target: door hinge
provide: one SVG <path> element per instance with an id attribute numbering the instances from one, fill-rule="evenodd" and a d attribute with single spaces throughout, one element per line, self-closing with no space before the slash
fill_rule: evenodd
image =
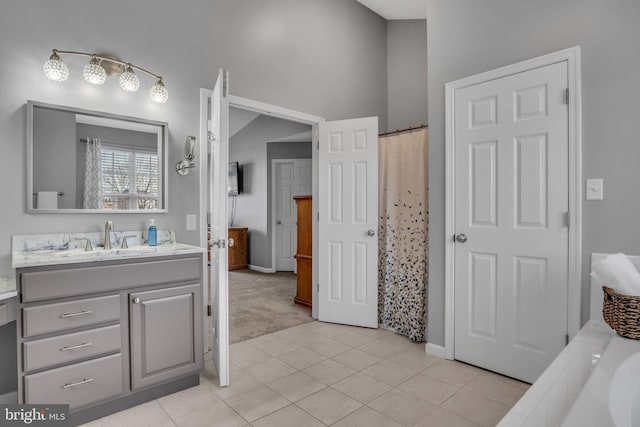
<path id="1" fill-rule="evenodd" d="M 570 103 L 570 92 L 569 88 L 566 88 L 565 91 L 565 104 L 569 105 Z"/>
<path id="2" fill-rule="evenodd" d="M 223 97 L 227 97 L 227 73 L 225 72 L 223 72 L 223 80 L 222 84 L 223 88 Z"/>
<path id="3" fill-rule="evenodd" d="M 319 139 L 317 142 L 317 150 L 319 150 Z"/>
<path id="4" fill-rule="evenodd" d="M 211 317 L 212 313 L 212 309 L 211 305 L 207 305 L 207 316 L 210 317 Z"/>
<path id="5" fill-rule="evenodd" d="M 569 336 L 567 333 L 565 336 L 565 345 L 568 345 L 569 341 Z"/>
<path id="6" fill-rule="evenodd" d="M 566 228 L 570 228 L 570 211 L 569 213 L 568 211 L 564 213 L 564 217 L 565 223 Z"/>
<path id="7" fill-rule="evenodd" d="M 317 283 L 317 290 L 319 293 L 319 283 Z"/>
<path id="8" fill-rule="evenodd" d="M 319 211 L 317 214 L 317 220 L 319 221 L 320 220 Z"/>

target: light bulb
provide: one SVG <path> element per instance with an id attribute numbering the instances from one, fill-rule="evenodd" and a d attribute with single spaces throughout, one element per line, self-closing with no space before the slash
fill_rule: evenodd
<path id="1" fill-rule="evenodd" d="M 95 57 L 93 57 L 89 63 L 84 67 L 83 72 L 84 80 L 92 84 L 99 85 L 105 84 L 106 79 L 106 71 L 100 64 L 101 60 Z"/>
<path id="2" fill-rule="evenodd" d="M 66 81 L 69 75 L 69 70 L 66 64 L 62 62 L 55 49 L 53 53 L 50 57 L 44 64 L 43 68 L 45 74 L 47 78 L 54 81 L 61 82 Z"/>
<path id="3" fill-rule="evenodd" d="M 138 90 L 140 85 L 140 81 L 138 76 L 134 72 L 130 64 L 129 64 L 124 72 L 120 76 L 119 80 L 120 86 L 124 91 L 134 92 Z"/>
<path id="4" fill-rule="evenodd" d="M 165 103 L 168 99 L 168 91 L 165 86 L 161 78 L 155 82 L 150 91 L 150 96 L 153 101 L 160 103 Z"/>

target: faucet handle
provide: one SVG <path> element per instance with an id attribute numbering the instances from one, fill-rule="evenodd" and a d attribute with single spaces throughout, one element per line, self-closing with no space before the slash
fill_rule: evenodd
<path id="1" fill-rule="evenodd" d="M 87 238 L 76 238 L 73 240 L 79 241 L 83 241 L 85 242 L 84 251 L 91 251 L 93 250 L 91 240 Z"/>
<path id="2" fill-rule="evenodd" d="M 122 239 L 121 248 L 124 249 L 128 248 L 127 238 L 133 238 L 137 236 L 133 235 L 124 235 L 126 236 L 122 236 Z"/>

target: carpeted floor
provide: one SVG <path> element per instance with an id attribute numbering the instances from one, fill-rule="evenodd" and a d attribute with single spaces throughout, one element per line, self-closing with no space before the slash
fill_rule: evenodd
<path id="1" fill-rule="evenodd" d="M 292 273 L 285 272 L 271 273 L 261 273 L 249 270 L 229 271 L 229 302 L 230 322 L 229 327 L 231 344 L 274 332 L 312 321 L 311 312 L 294 305 L 293 300 L 296 293 L 296 276 Z"/>

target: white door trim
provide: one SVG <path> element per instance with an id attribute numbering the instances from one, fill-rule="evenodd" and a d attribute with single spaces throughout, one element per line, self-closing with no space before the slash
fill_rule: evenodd
<path id="1" fill-rule="evenodd" d="M 567 305 L 568 321 L 567 330 L 571 339 L 580 331 L 581 319 L 581 262 L 582 178 L 581 161 L 582 157 L 581 120 L 581 97 L 580 46 L 575 46 L 563 50 L 450 82 L 445 84 L 445 113 L 446 117 L 445 130 L 445 243 L 445 335 L 444 356 L 449 359 L 454 359 L 454 322 L 455 316 L 454 289 L 455 272 L 453 235 L 455 231 L 455 127 L 454 118 L 456 90 L 469 86 L 557 63 L 566 61 L 568 65 L 569 109 L 569 207 L 570 213 L 568 295 Z"/>

